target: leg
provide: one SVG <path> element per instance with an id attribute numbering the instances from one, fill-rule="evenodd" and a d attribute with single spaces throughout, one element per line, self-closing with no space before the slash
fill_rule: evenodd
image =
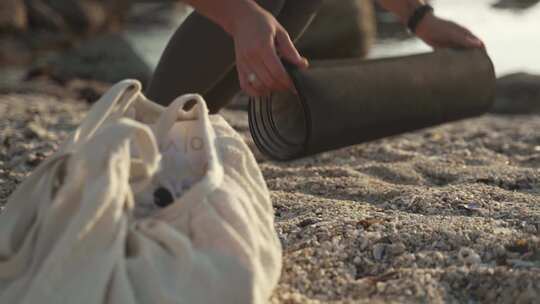
<path id="1" fill-rule="evenodd" d="M 218 26 L 196 12 L 189 16 L 172 37 L 161 58 L 146 93 L 149 98 L 163 105 L 168 105 L 173 99 L 182 94 L 195 92 L 200 93 L 205 97 L 211 113 L 215 113 L 229 101 L 240 89 L 234 64 L 234 45 L 232 39 Z M 259 4 L 277 17 L 278 21 L 288 30 L 292 39 L 297 39 L 313 18 L 322 0 L 258 0 Z"/>

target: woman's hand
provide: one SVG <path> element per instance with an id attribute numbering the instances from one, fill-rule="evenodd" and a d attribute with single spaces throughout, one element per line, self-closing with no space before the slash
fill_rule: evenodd
<path id="1" fill-rule="evenodd" d="M 236 17 L 234 24 L 229 31 L 234 40 L 236 57 L 236 65 L 241 86 L 244 91 L 252 96 L 263 96 L 275 91 L 294 90 L 294 86 L 289 76 L 281 62 L 280 57 L 301 68 L 306 68 L 309 62 L 299 54 L 287 32 L 270 13 L 259 7 L 255 4 Z"/>
<path id="2" fill-rule="evenodd" d="M 432 14 L 427 14 L 418 25 L 416 29 L 416 35 L 429 45 L 435 48 L 484 48 L 484 43 L 467 29 L 453 22 L 439 18 Z"/>
<path id="3" fill-rule="evenodd" d="M 433 13 L 427 13 L 416 27 L 416 35 L 429 45 L 435 48 L 484 48 L 484 43 L 467 29 L 453 22 L 436 17 Z M 424 0 L 377 0 L 380 5 L 392 12 L 399 17 L 403 24 L 407 25 L 409 19 L 417 8 L 428 3 Z"/>

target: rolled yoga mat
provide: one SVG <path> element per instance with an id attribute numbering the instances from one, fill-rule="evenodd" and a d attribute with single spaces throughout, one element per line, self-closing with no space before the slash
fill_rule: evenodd
<path id="1" fill-rule="evenodd" d="M 249 106 L 249 121 L 250 131 L 258 148 L 269 157 L 279 160 L 290 160 L 440 124 L 479 115 L 488 110 L 493 103 L 495 91 L 495 74 L 493 64 L 484 50 L 445 50 L 404 57 L 373 60 L 358 59 L 313 61 L 308 69 L 302 70 L 287 66 L 299 95 L 287 92 L 274 94 L 270 96 L 251 99 Z"/>

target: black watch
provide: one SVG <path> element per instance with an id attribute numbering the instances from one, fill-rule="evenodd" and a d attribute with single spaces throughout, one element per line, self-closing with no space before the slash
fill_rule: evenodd
<path id="1" fill-rule="evenodd" d="M 423 19 L 427 14 L 431 13 L 435 10 L 434 9 L 431 5 L 427 4 L 417 7 L 409 19 L 407 25 L 408 29 L 413 33 L 415 33 L 418 25 Z"/>

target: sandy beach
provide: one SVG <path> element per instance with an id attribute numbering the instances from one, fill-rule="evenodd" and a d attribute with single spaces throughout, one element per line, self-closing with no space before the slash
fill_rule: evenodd
<path id="1" fill-rule="evenodd" d="M 270 191 L 275 214 L 275 227 L 283 247 L 283 267 L 280 282 L 269 302 L 275 303 L 540 303 L 540 75 L 511 74 L 515 72 L 540 73 L 538 28 L 540 13 L 540 1 L 436 0 L 434 4 L 438 13 L 467 26 L 483 38 L 497 71 L 497 103 L 492 113 L 483 116 L 338 150 L 290 162 L 276 162 L 268 159 L 257 150 L 250 136 L 245 104 L 236 103 L 220 112 L 246 140 L 258 161 Z M 185 7 L 175 7 L 166 0 L 165 5 L 154 7 L 155 3 L 138 4 L 130 16 L 114 17 L 126 14 L 127 10 L 102 6 L 102 18 L 88 19 L 88 28 L 79 28 L 79 23 L 42 32 L 43 24 L 55 25 L 59 14 L 26 20 L 26 14 L 5 13 L 0 20 L 12 20 L 8 32 L 0 40 L 0 213 L 4 208 L 9 196 L 34 168 L 55 151 L 68 134 L 77 128 L 92 104 L 114 81 L 129 78 L 148 80 L 169 38 L 186 15 Z M 378 37 L 367 58 L 377 58 L 429 51 L 429 47 L 409 34 L 394 20 L 379 11 L 377 17 Z M 31 1 L 7 1 L 15 12 Z M 107 5 L 124 1 L 100 1 Z M 98 28 L 109 29 L 102 32 L 92 32 Z"/>
<path id="2" fill-rule="evenodd" d="M 272 303 L 495 303 L 534 303 L 540 294 L 540 207 L 539 203 L 540 187 L 540 121 L 536 115 L 501 116 L 487 115 L 480 118 L 463 121 L 286 163 L 272 162 L 256 154 L 270 190 L 275 211 L 276 227 L 284 248 L 284 264 L 280 283 L 273 296 Z M 0 110 L 3 114 L 0 130 L 0 203 L 4 204 L 9 194 L 39 162 L 49 155 L 85 115 L 88 105 L 80 101 L 36 93 L 0 95 Z M 245 111 L 226 110 L 222 113 L 236 129 L 250 142 Z"/>

